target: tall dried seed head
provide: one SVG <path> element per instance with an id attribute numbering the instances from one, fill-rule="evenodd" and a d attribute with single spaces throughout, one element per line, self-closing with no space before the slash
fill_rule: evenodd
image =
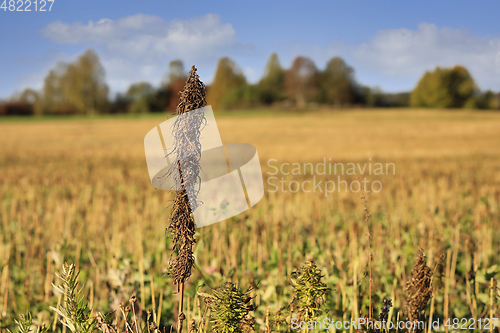
<path id="1" fill-rule="evenodd" d="M 193 246 L 195 242 L 194 234 L 197 228 L 192 213 L 199 204 L 197 197 L 199 192 L 200 178 L 199 174 L 200 170 L 201 147 L 200 138 L 201 131 L 206 122 L 203 112 L 189 112 L 200 108 L 206 105 L 205 96 L 206 92 L 205 85 L 199 79 L 195 66 L 193 66 L 182 92 L 180 92 L 179 103 L 176 109 L 177 118 L 173 126 L 174 147 L 171 154 L 175 154 L 177 161 L 168 172 L 174 179 L 177 189 L 170 216 L 170 223 L 166 231 L 172 235 L 172 247 L 169 264 L 169 273 L 173 278 L 174 284 L 179 285 L 189 278 L 194 265 Z M 173 258 L 176 251 L 178 256 Z"/>
<path id="2" fill-rule="evenodd" d="M 425 257 L 423 253 L 423 249 L 419 249 L 414 266 L 411 273 L 411 277 L 406 286 L 406 293 L 408 294 L 407 301 L 409 320 L 413 322 L 419 319 L 421 313 L 426 307 L 432 295 L 432 270 L 427 266 Z"/>

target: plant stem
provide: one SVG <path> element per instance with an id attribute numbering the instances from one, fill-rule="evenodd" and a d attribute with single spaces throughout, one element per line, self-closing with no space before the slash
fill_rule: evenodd
<path id="1" fill-rule="evenodd" d="M 182 331 L 182 327 L 184 318 L 183 309 L 183 305 L 184 287 L 184 282 L 181 282 L 180 285 L 179 304 L 178 324 L 178 328 L 177 329 L 179 333 L 183 332 Z"/>

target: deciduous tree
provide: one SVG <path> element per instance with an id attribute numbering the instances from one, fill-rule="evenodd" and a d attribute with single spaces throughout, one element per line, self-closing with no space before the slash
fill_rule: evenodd
<path id="1" fill-rule="evenodd" d="M 324 102 L 338 106 L 348 105 L 353 103 L 355 92 L 355 87 L 354 72 L 353 68 L 347 65 L 344 60 L 339 57 L 335 57 L 328 62 L 325 70 L 321 74 L 321 85 Z"/>
<path id="2" fill-rule="evenodd" d="M 74 62 L 69 65 L 65 73 L 61 78 L 63 94 L 71 106 L 79 113 L 93 114 L 96 113 L 106 105 L 108 94 L 108 88 L 105 82 L 105 72 L 96 53 L 92 50 L 87 50 Z"/>
<path id="3" fill-rule="evenodd" d="M 314 63 L 311 59 L 305 57 L 299 56 L 294 61 L 291 68 L 285 72 L 285 86 L 288 97 L 295 100 L 296 104 L 301 107 L 305 106 L 307 102 L 317 101 L 319 94 L 319 73 Z"/>
<path id="4" fill-rule="evenodd" d="M 267 64 L 264 76 L 259 83 L 261 94 L 261 98 L 263 103 L 269 104 L 281 100 L 285 97 L 284 87 L 285 77 L 285 70 L 281 66 L 277 54 L 273 53 L 270 57 Z"/>
<path id="5" fill-rule="evenodd" d="M 207 102 L 217 108 L 226 108 L 227 105 L 225 100 L 226 96 L 230 96 L 232 90 L 240 90 L 246 86 L 246 80 L 241 70 L 234 61 L 227 57 L 224 57 L 219 60 L 216 72 L 215 77 L 207 92 Z"/>
<path id="6" fill-rule="evenodd" d="M 150 100 L 154 93 L 154 89 L 150 83 L 144 82 L 140 82 L 130 86 L 126 94 L 126 96 L 130 99 L 131 103 L 129 107 L 129 113 L 145 113 L 150 111 Z"/>
<path id="7" fill-rule="evenodd" d="M 426 72 L 412 92 L 411 97 L 411 105 L 419 107 L 448 108 L 473 108 L 477 107 L 477 103 L 478 89 L 473 79 L 467 70 L 463 67 L 458 65 L 452 68 L 442 68 L 438 67 L 432 72 Z"/>
<path id="8" fill-rule="evenodd" d="M 57 67 L 50 71 L 45 79 L 41 97 L 35 105 L 36 113 L 53 114 L 71 113 L 90 114 L 104 111 L 108 103 L 108 88 L 104 80 L 105 76 L 104 70 L 96 53 L 91 50 L 87 50 L 74 62 L 69 64 L 63 63 L 58 63 Z"/>

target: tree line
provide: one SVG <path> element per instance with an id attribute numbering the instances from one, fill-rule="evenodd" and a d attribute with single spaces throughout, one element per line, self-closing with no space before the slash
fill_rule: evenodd
<path id="1" fill-rule="evenodd" d="M 359 84 L 354 78 L 354 70 L 341 57 L 335 57 L 329 60 L 324 70 L 319 70 L 311 59 L 303 56 L 296 57 L 289 69 L 282 68 L 277 54 L 273 53 L 268 60 L 264 75 L 256 84 L 249 84 L 241 69 L 234 61 L 227 57 L 219 59 L 214 79 L 211 85 L 207 87 L 207 102 L 216 109 L 231 109 L 269 106 L 305 108 L 315 105 L 325 105 L 337 108 L 356 107 L 410 107 L 488 109 L 500 109 L 500 94 L 491 91 L 481 92 L 467 69 L 458 65 L 452 68 L 439 68 L 425 73 L 412 91 L 393 94 Z M 105 80 L 105 72 L 96 53 L 92 50 L 88 50 L 71 63 L 59 63 L 46 75 L 41 92 L 29 88 L 0 103 L 0 115 L 51 115 L 121 113 L 140 113 L 174 111 L 177 104 L 178 92 L 182 90 L 187 75 L 182 60 L 175 60 L 170 63 L 164 82 L 157 88 L 146 82 L 133 83 L 126 92 L 116 94 L 113 99 L 109 99 L 109 89 Z"/>

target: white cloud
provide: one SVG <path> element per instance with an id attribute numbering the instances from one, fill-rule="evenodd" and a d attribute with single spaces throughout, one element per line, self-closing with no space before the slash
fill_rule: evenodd
<path id="1" fill-rule="evenodd" d="M 174 59 L 182 59 L 188 71 L 191 63 L 195 63 L 199 66 L 212 69 L 217 58 L 233 51 L 243 51 L 247 48 L 246 44 L 237 42 L 236 33 L 231 24 L 222 22 L 220 15 L 212 14 L 186 20 L 175 19 L 169 22 L 158 16 L 142 14 L 137 14 L 113 20 L 104 18 L 95 22 L 90 21 L 86 24 L 80 22 L 66 23 L 58 21 L 49 24 L 40 31 L 44 37 L 55 43 L 65 45 L 79 45 L 96 49 L 106 71 L 107 80 L 112 92 L 123 91 L 127 89 L 130 84 L 140 81 L 146 81 L 156 84 L 160 83 L 168 67 L 168 62 Z M 200 76 L 208 73 L 200 71 Z"/>
<path id="2" fill-rule="evenodd" d="M 144 80 L 159 85 L 167 70 L 169 60 L 183 59 L 187 71 L 192 63 L 196 63 L 202 80 L 208 84 L 212 81 L 217 58 L 228 55 L 237 61 L 250 82 L 257 82 L 264 70 L 256 59 L 256 54 L 267 59 L 267 55 L 236 38 L 236 32 L 230 23 L 224 23 L 218 15 L 212 14 L 186 20 L 167 21 L 155 15 L 138 14 L 113 20 L 104 18 L 97 21 L 65 23 L 59 21 L 51 23 L 41 30 L 41 34 L 52 42 L 64 45 L 76 45 L 96 49 L 106 70 L 108 83 L 113 92 L 126 90 L 131 83 Z M 454 29 L 423 22 L 415 29 L 395 29 L 379 30 L 369 42 L 351 46 L 336 40 L 324 45 L 308 45 L 301 43 L 281 41 L 274 46 L 284 66 L 288 67 L 296 55 L 312 57 L 321 70 L 332 56 L 342 56 L 356 71 L 357 80 L 362 84 L 377 85 L 387 91 L 411 90 L 425 71 L 432 70 L 437 66 L 447 67 L 461 64 L 469 70 L 481 89 L 500 90 L 500 36 L 478 36 L 465 29 Z"/>
<path id="3" fill-rule="evenodd" d="M 480 37 L 465 29 L 454 29 L 446 27 L 438 28 L 435 24 L 425 23 L 420 23 L 417 30 L 401 29 L 380 30 L 369 43 L 358 46 L 351 50 L 351 56 L 366 69 L 396 80 L 402 78 L 408 78 L 412 77 L 417 81 L 426 70 L 433 70 L 436 66 L 449 67 L 459 64 L 465 66 L 471 73 L 481 88 L 489 88 L 500 89 L 500 82 L 497 77 L 500 72 L 500 37 Z"/>
<path id="4" fill-rule="evenodd" d="M 214 14 L 208 14 L 204 16 L 187 20 L 178 20 L 166 21 L 158 16 L 142 14 L 131 15 L 114 21 L 110 19 L 104 18 L 96 22 L 90 21 L 86 24 L 80 22 L 64 23 L 59 21 L 51 23 L 41 30 L 42 35 L 55 43 L 69 45 L 76 45 L 101 46 L 111 53 L 124 55 L 136 58 L 140 57 L 155 58 L 163 56 L 176 57 L 186 59 L 209 55 L 224 49 L 230 48 L 236 44 L 236 33 L 231 24 L 222 22 L 219 16 Z"/>
<path id="5" fill-rule="evenodd" d="M 302 55 L 311 57 L 320 69 L 324 68 L 328 60 L 335 56 L 340 56 L 355 69 L 356 77 L 360 83 L 372 86 L 378 85 L 386 91 L 405 91 L 412 90 L 425 71 L 432 70 L 437 66 L 450 67 L 460 64 L 466 67 L 474 78 L 481 89 L 492 89 L 496 91 L 500 90 L 500 36 L 478 36 L 466 29 L 455 29 L 447 27 L 439 27 L 433 24 L 423 22 L 419 24 L 417 29 L 395 29 L 379 30 L 369 42 L 363 44 L 351 45 L 337 41 L 332 41 L 328 44 L 318 45 L 299 44 L 295 42 L 279 45 L 286 51 L 283 56 L 285 66 L 290 66 L 295 56 Z"/>

